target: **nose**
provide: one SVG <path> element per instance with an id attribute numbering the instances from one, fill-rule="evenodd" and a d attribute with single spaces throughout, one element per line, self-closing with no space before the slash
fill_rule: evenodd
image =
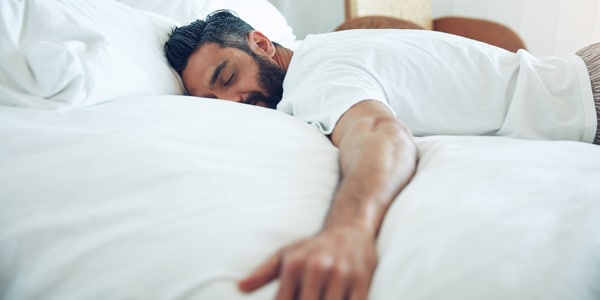
<path id="1" fill-rule="evenodd" d="M 222 100 L 237 102 L 242 102 L 245 96 L 241 93 L 236 92 L 232 91 L 221 91 L 215 93 L 216 98 Z"/>

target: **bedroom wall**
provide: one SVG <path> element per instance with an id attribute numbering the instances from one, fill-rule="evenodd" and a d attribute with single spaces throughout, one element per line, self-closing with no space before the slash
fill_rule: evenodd
<path id="1" fill-rule="evenodd" d="M 600 1 L 596 0 L 433 0 L 433 16 L 456 15 L 485 18 L 503 23 L 519 33 L 530 51 L 538 55 L 559 55 L 572 53 L 589 44 L 600 41 Z"/>
<path id="2" fill-rule="evenodd" d="M 453 15 L 484 18 L 502 23 L 512 28 L 522 37 L 530 51 L 537 55 L 561 55 L 571 53 L 584 46 L 600 40 L 600 1 L 596 0 L 432 0 L 433 17 Z M 329 32 L 344 21 L 344 0 L 305 0 L 301 1 L 293 0 L 269 0 L 279 8 L 288 19 L 300 39 L 310 33 Z"/>
<path id="3" fill-rule="evenodd" d="M 307 34 L 314 33 L 318 33 L 331 31 L 344 21 L 344 0 L 304 0 L 300 1 L 296 0 L 269 0 L 285 15 L 289 23 L 294 29 L 295 33 L 299 39 L 303 39 Z"/>

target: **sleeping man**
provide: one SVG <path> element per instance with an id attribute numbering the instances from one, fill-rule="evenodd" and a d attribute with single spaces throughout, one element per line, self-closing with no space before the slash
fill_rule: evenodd
<path id="1" fill-rule="evenodd" d="M 367 299 L 371 280 L 377 263 L 375 239 L 388 207 L 409 181 L 415 171 L 417 155 L 412 135 L 496 135 L 530 139 L 567 140 L 600 143 L 598 112 L 600 108 L 600 44 L 589 46 L 572 56 L 537 58 L 524 51 L 514 53 L 482 43 L 452 35 L 422 30 L 354 30 L 308 36 L 294 52 L 273 42 L 228 11 L 217 11 L 205 19 L 174 29 L 165 46 L 168 61 L 181 76 L 189 95 L 215 98 L 276 109 L 303 119 L 329 137 L 334 145 L 339 148 L 341 180 L 322 228 L 316 235 L 281 249 L 238 284 L 243 291 L 253 291 L 276 279 L 280 281 L 277 299 Z"/>

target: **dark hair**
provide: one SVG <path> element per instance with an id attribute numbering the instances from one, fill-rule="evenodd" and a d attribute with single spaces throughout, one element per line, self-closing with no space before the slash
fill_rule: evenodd
<path id="1" fill-rule="evenodd" d="M 210 14 L 203 20 L 197 20 L 188 25 L 173 28 L 169 40 L 165 43 L 164 48 L 168 62 L 180 75 L 187 65 L 189 58 L 195 50 L 207 43 L 213 42 L 218 44 L 222 47 L 232 47 L 240 49 L 250 54 L 254 54 L 248 45 L 247 39 L 248 35 L 254 28 L 237 16 L 234 11 L 226 10 L 219 10 Z"/>

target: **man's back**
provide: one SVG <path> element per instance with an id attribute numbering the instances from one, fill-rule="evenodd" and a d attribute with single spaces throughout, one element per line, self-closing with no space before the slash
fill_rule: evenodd
<path id="1" fill-rule="evenodd" d="M 449 134 L 496 134 L 538 139 L 542 138 L 584 140 L 592 140 L 595 133 L 595 119 L 589 79 L 585 65 L 578 56 L 559 58 L 536 58 L 524 50 L 516 54 L 493 46 L 460 37 L 436 32 L 419 30 L 354 30 L 309 36 L 295 52 L 284 83 L 284 95 L 278 109 L 302 118 L 316 126 L 324 133 L 329 133 L 341 115 L 354 104 L 365 99 L 373 99 L 385 102 L 416 135 Z M 560 130 L 545 125 L 555 123 Z"/>

